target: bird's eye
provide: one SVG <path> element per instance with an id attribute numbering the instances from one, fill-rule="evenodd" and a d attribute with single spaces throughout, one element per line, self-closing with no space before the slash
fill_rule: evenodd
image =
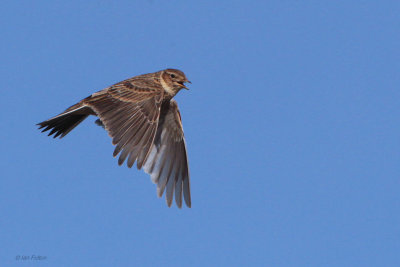
<path id="1" fill-rule="evenodd" d="M 175 78 L 177 76 L 173 74 L 170 74 L 171 79 L 172 78 Z"/>

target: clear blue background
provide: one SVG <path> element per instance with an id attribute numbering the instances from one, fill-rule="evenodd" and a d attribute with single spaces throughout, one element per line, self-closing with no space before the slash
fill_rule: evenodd
<path id="1" fill-rule="evenodd" d="M 123 1 L 1 1 L 0 6 L 1 103 L 0 255 L 1 266 L 184 266 L 400 266 L 400 129 L 399 125 L 400 5 L 397 1 Z M 39 132 L 34 124 L 57 114 L 90 94 L 128 77 L 160 70 L 168 67 L 181 68 L 193 83 L 190 91 L 183 91 L 176 97 L 182 113 L 190 163 L 193 207 L 189 209 L 167 208 L 165 200 L 156 198 L 156 188 L 142 171 L 118 166 L 110 139 L 91 117 L 62 140 L 54 140 Z M 14 260 L 17 255 L 46 255 L 46 260 L 25 262 Z"/>

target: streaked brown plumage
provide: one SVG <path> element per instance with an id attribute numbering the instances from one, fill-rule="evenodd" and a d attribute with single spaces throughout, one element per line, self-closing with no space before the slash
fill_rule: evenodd
<path id="1" fill-rule="evenodd" d="M 120 154 L 117 164 L 122 165 L 125 160 L 130 168 L 136 162 L 138 170 L 143 168 L 146 173 L 150 174 L 152 181 L 157 184 L 157 193 L 160 198 L 166 188 L 166 200 L 169 207 L 172 203 L 173 195 L 175 191 L 175 200 L 178 207 L 182 207 L 182 192 L 187 206 L 191 208 L 190 181 L 187 154 L 180 113 L 176 101 L 172 99 L 182 88 L 187 88 L 184 83 L 189 82 L 182 71 L 174 69 L 167 69 L 158 72 L 136 76 L 113 85 L 93 94 L 67 109 L 59 115 L 38 124 L 43 132 L 50 130 L 49 136 L 54 134 L 54 138 L 58 137 L 62 138 L 90 115 L 98 116 L 96 123 L 104 127 L 112 139 L 112 143 L 116 145 L 113 156 Z"/>

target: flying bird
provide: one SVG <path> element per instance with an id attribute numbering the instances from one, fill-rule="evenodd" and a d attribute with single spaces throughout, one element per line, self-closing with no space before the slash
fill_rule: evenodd
<path id="1" fill-rule="evenodd" d="M 167 69 L 157 72 L 136 76 L 120 82 L 93 94 L 67 109 L 59 115 L 37 124 L 43 132 L 51 130 L 48 135 L 61 138 L 66 135 L 90 115 L 98 116 L 97 124 L 105 128 L 112 139 L 112 144 L 116 146 L 113 154 L 114 158 L 119 154 L 118 164 L 122 165 L 126 159 L 130 169 L 136 161 L 137 169 L 142 169 L 151 176 L 151 181 L 157 185 L 157 194 L 161 198 L 165 190 L 166 203 L 170 208 L 175 192 L 175 201 L 178 207 L 182 208 L 182 192 L 186 206 L 191 207 L 190 182 L 187 153 L 181 118 L 177 103 L 173 98 L 182 88 L 188 89 L 184 83 L 190 82 L 182 71 L 175 69 Z"/>

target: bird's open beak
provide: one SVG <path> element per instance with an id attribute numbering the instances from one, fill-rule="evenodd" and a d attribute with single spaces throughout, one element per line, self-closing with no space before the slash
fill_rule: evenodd
<path id="1" fill-rule="evenodd" d="M 186 89 L 187 90 L 189 90 L 188 86 L 187 88 L 183 83 L 182 86 L 182 87 Z M 191 84 L 191 82 L 190 81 L 186 81 L 186 82 Z"/>

